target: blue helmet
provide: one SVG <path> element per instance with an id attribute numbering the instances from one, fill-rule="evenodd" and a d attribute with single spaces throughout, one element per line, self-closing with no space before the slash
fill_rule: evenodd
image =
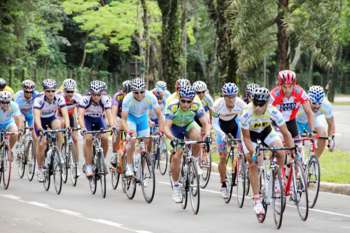
<path id="1" fill-rule="evenodd" d="M 192 86 L 190 85 L 186 85 L 188 86 L 181 87 L 179 91 L 179 94 L 180 98 L 193 99 L 195 96 L 195 92 Z"/>
<path id="2" fill-rule="evenodd" d="M 228 82 L 230 83 L 225 83 L 222 88 L 222 94 L 225 96 L 236 96 L 238 93 L 238 88 L 236 84 L 234 83 Z"/>
<path id="3" fill-rule="evenodd" d="M 317 104 L 321 104 L 323 101 L 325 97 L 325 93 L 323 87 L 314 85 L 316 86 L 310 86 L 308 93 L 308 96 L 311 102 Z"/>
<path id="4" fill-rule="evenodd" d="M 155 85 L 155 87 L 156 89 L 164 91 L 167 90 L 167 86 L 166 82 L 159 80 L 161 81 L 157 81 Z"/>

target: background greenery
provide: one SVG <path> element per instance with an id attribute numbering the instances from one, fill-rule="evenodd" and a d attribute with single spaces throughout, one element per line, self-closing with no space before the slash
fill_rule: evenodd
<path id="1" fill-rule="evenodd" d="M 136 75 L 143 75 L 151 86 L 158 79 L 166 80 L 171 88 L 177 78 L 186 77 L 192 80 L 204 79 L 213 93 L 217 92 L 224 81 L 236 81 L 242 88 L 247 82 L 254 81 L 269 87 L 274 85 L 276 75 L 279 69 L 290 68 L 296 71 L 300 83 L 306 88 L 312 84 L 319 84 L 328 87 L 331 101 L 335 93 L 350 93 L 349 77 L 350 67 L 350 0 L 344 0 L 214 0 L 42 0 L 1 0 L 0 5 L 0 76 L 8 80 L 10 85 L 17 88 L 23 79 L 30 78 L 38 82 L 49 77 L 61 81 L 66 78 L 73 78 L 77 80 L 81 89 L 85 88 L 90 80 L 98 78 L 108 82 L 110 91 L 115 90 L 122 81 Z"/>

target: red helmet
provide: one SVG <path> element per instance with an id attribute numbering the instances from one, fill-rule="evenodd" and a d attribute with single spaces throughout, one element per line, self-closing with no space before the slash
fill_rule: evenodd
<path id="1" fill-rule="evenodd" d="M 296 76 L 295 72 L 294 72 L 290 70 L 281 70 L 283 71 L 279 71 L 278 75 L 278 79 L 279 85 L 288 84 L 288 85 L 292 85 L 296 84 Z"/>

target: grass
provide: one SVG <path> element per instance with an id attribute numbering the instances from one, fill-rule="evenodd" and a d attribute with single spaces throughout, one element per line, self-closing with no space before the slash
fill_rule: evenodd
<path id="1" fill-rule="evenodd" d="M 350 184 L 350 152 L 340 151 L 338 150 L 333 152 L 329 152 L 326 148 L 320 160 L 321 168 L 321 181 L 328 182 L 344 184 Z M 218 153 L 214 152 L 212 155 L 213 162 L 218 163 L 219 159 Z"/>
<path id="2" fill-rule="evenodd" d="M 349 106 L 350 104 L 350 102 L 334 102 L 333 104 L 337 106 Z"/>

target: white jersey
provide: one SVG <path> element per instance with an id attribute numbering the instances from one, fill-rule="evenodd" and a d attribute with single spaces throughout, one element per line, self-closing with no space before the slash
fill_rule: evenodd
<path id="1" fill-rule="evenodd" d="M 236 96 L 234 106 L 232 109 L 228 109 L 226 106 L 225 102 L 224 97 L 221 97 L 214 102 L 213 111 L 213 116 L 218 118 L 224 121 L 229 121 L 238 115 L 241 115 L 243 111 L 247 106 L 247 105 L 241 98 L 237 97 Z"/>
<path id="2" fill-rule="evenodd" d="M 266 128 L 272 125 L 273 121 L 278 127 L 286 123 L 281 112 L 271 105 L 268 105 L 268 106 L 264 114 L 260 115 L 256 115 L 254 112 L 254 108 L 252 103 L 251 102 L 245 110 L 244 110 L 243 114 L 240 119 L 241 127 L 243 129 L 247 129 L 254 132 L 259 133 L 260 133 Z"/>
<path id="3" fill-rule="evenodd" d="M 33 108 L 36 109 L 40 109 L 41 111 L 41 118 L 48 118 L 56 115 L 58 109 L 66 106 L 63 96 L 56 94 L 51 102 L 48 102 L 48 101 L 47 97 L 43 94 L 34 99 Z"/>
<path id="4" fill-rule="evenodd" d="M 140 101 L 136 100 L 134 97 L 132 92 L 128 93 L 125 97 L 122 104 L 122 112 L 127 112 L 132 115 L 136 117 L 140 117 L 148 113 L 149 110 L 152 110 L 152 108 L 159 108 L 158 102 L 156 98 L 150 91 L 146 90 L 145 93 L 145 97 Z"/>
<path id="5" fill-rule="evenodd" d="M 319 116 L 324 115 L 326 119 L 329 119 L 333 117 L 334 116 L 332 106 L 332 104 L 325 98 L 321 104 L 319 109 L 315 112 L 313 112 L 314 120 L 319 117 Z M 307 115 L 306 114 L 303 108 L 300 108 L 298 113 L 297 116 L 297 121 L 303 123 L 308 123 Z"/>
<path id="6" fill-rule="evenodd" d="M 82 97 L 79 103 L 79 107 L 85 109 L 85 113 L 84 116 L 93 117 L 97 118 L 103 116 L 106 109 L 110 109 L 112 105 L 111 97 L 106 95 L 101 95 L 101 98 L 99 102 L 97 103 L 93 102 L 90 95 L 88 95 Z"/>

